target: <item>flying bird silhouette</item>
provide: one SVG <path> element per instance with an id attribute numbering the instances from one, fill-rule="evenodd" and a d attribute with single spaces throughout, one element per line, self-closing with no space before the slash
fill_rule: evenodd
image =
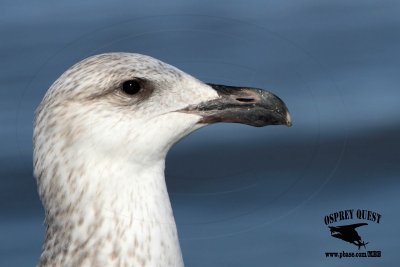
<path id="1" fill-rule="evenodd" d="M 355 229 L 360 226 L 369 225 L 366 223 L 359 223 L 355 224 L 338 226 L 329 226 L 330 231 L 332 236 L 336 238 L 340 239 L 358 246 L 358 249 L 360 249 L 362 245 L 365 249 L 366 248 L 366 244 L 368 244 L 368 242 L 366 243 L 362 240 L 360 236 Z"/>

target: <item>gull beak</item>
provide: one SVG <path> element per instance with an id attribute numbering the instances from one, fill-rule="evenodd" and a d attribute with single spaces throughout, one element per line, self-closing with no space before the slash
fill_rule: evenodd
<path id="1" fill-rule="evenodd" d="M 213 84 L 207 84 L 218 93 L 219 97 L 215 99 L 199 103 L 198 105 L 189 106 L 179 112 L 195 114 L 199 115 L 203 118 L 198 122 L 207 124 L 221 122 L 241 123 L 257 127 L 261 127 L 269 125 L 287 125 L 289 128 L 292 124 L 291 117 L 285 103 L 277 96 L 265 90 L 254 88 L 229 86 Z"/>

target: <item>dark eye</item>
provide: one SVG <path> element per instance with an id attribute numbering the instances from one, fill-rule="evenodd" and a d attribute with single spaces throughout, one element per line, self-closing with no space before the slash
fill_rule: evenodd
<path id="1" fill-rule="evenodd" d="M 125 81 L 122 85 L 122 88 L 123 92 L 129 95 L 133 95 L 139 92 L 141 88 L 141 86 L 139 82 L 135 80 L 127 80 L 129 81 Z"/>

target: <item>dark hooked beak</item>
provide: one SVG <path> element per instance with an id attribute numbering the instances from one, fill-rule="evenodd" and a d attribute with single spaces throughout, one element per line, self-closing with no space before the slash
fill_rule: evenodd
<path id="1" fill-rule="evenodd" d="M 268 125 L 286 125 L 290 127 L 292 124 L 290 115 L 284 102 L 278 97 L 270 92 L 255 88 L 237 87 L 213 84 L 207 84 L 218 92 L 219 98 L 203 102 L 197 105 L 190 106 L 180 111 L 182 112 L 200 115 L 202 118 L 198 123 L 212 123 L 223 122 L 240 123 L 258 127 L 262 127 Z"/>

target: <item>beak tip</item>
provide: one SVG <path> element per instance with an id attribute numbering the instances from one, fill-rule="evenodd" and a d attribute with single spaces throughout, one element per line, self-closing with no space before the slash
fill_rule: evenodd
<path id="1" fill-rule="evenodd" d="M 287 112 L 286 119 L 286 123 L 287 127 L 291 127 L 293 125 L 292 122 L 291 116 L 289 112 Z"/>

